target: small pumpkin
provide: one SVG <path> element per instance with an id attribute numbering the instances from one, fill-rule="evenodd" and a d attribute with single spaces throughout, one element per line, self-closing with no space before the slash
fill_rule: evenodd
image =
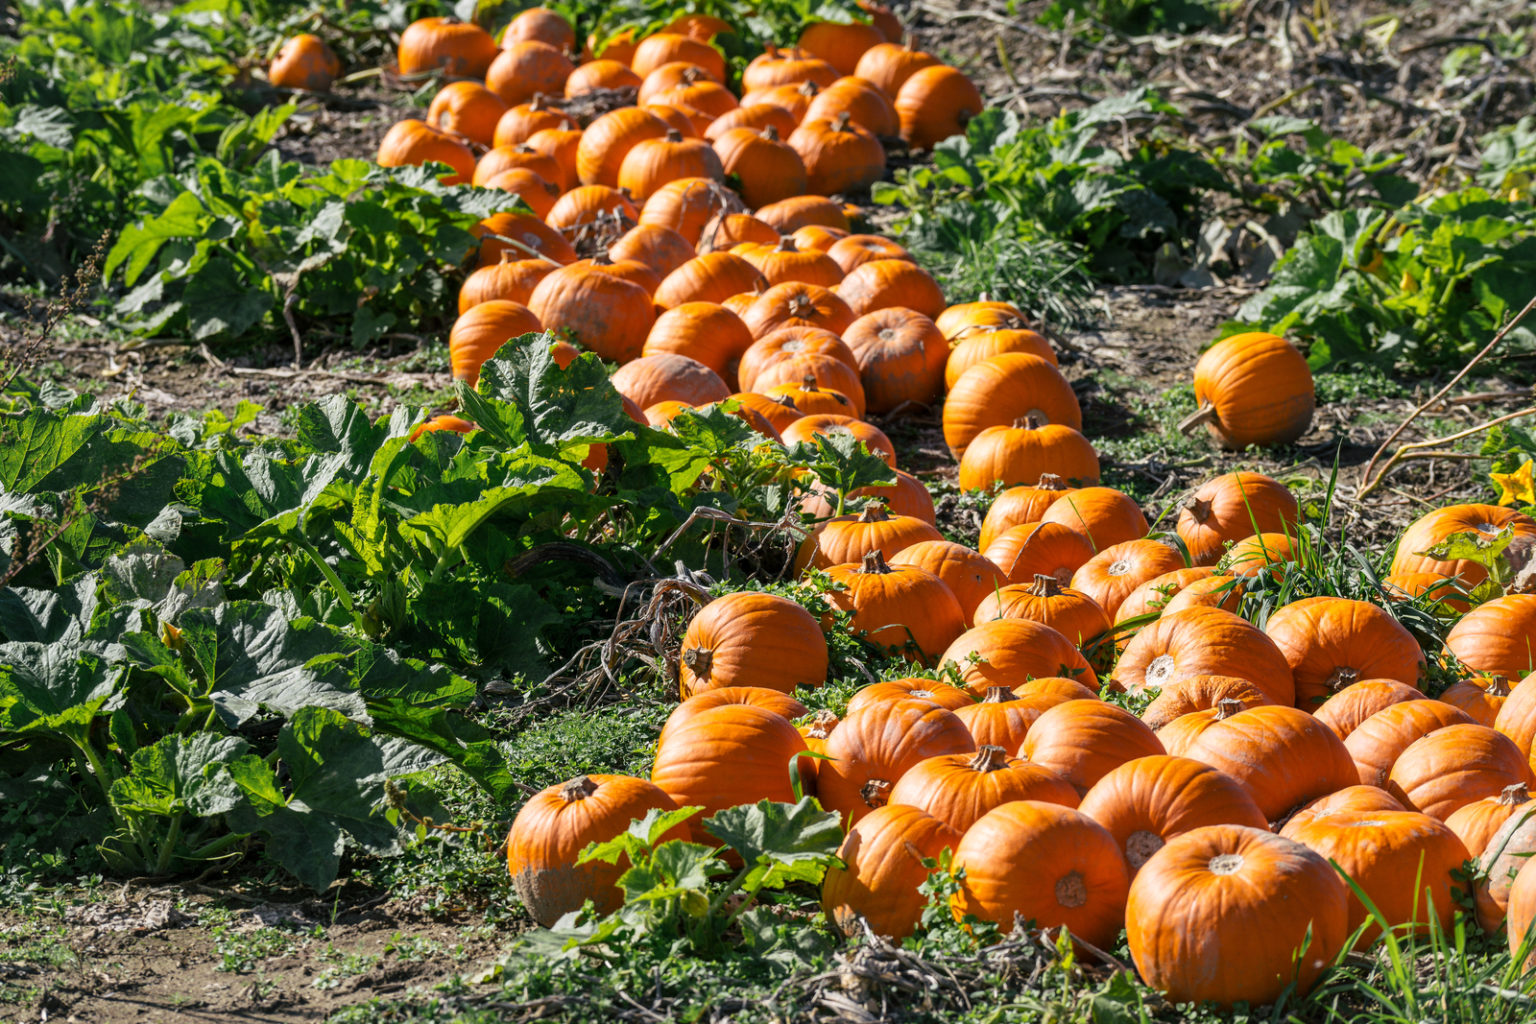
<path id="1" fill-rule="evenodd" d="M 950 137 L 964 132 L 969 122 L 983 110 L 984 102 L 974 83 L 958 69 L 944 65 L 933 65 L 916 70 L 903 81 L 895 97 L 894 105 L 899 119 L 902 137 L 913 150 L 925 150 Z"/>
<path id="2" fill-rule="evenodd" d="M 623 366 L 610 378 L 614 388 L 644 409 L 663 401 L 679 401 L 695 407 L 729 398 L 730 390 L 719 376 L 706 365 L 689 357 L 669 352 L 635 358 Z"/>
<path id="3" fill-rule="evenodd" d="M 484 90 L 487 96 L 494 101 L 499 114 L 492 124 L 491 138 L 475 140 L 498 147 L 515 145 L 526 142 L 536 133 L 545 129 L 566 127 L 570 123 L 563 111 L 551 105 L 541 93 L 527 102 L 509 108 L 492 92 Z M 466 83 L 453 83 L 459 86 Z"/>
<path id="4" fill-rule="evenodd" d="M 1176 530 L 1189 551 L 1192 562 L 1197 565 L 1214 565 L 1224 552 L 1227 544 L 1258 534 L 1294 531 L 1299 515 L 1297 501 L 1288 488 L 1268 476 L 1251 472 L 1234 472 L 1215 477 L 1198 488 L 1180 507 Z"/>
<path id="5" fill-rule="evenodd" d="M 890 791 L 890 804 L 916 807 L 944 822 L 958 833 L 964 834 L 983 816 L 1002 804 L 1023 800 L 1037 801 L 1070 808 L 1078 806 L 1078 793 L 1064 780 L 1049 769 L 1009 756 L 1003 746 L 982 745 L 975 752 L 941 755 L 923 760 L 908 770 Z"/>
<path id="6" fill-rule="evenodd" d="M 787 327 L 802 326 L 823 328 L 841 336 L 850 326 L 857 316 L 838 293 L 822 286 L 794 281 L 768 286 L 741 317 L 756 339 Z"/>
<path id="7" fill-rule="evenodd" d="M 1050 696 L 1023 698 L 1007 687 L 988 687 L 982 700 L 958 709 L 956 713 L 965 724 L 981 750 L 990 745 L 1006 752 L 1019 750 L 1033 722 L 1050 707 L 1063 702 Z M 1073 801 L 1069 806 L 1075 806 L 1075 791 Z"/>
<path id="8" fill-rule="evenodd" d="M 575 32 L 570 22 L 558 12 L 544 7 L 532 7 L 522 11 L 513 18 L 503 33 L 502 43 L 504 47 L 512 43 L 527 40 L 540 41 L 567 53 L 574 51 L 576 40 Z"/>
<path id="9" fill-rule="evenodd" d="M 902 564 L 890 565 L 878 549 L 867 552 L 860 563 L 828 567 L 826 576 L 842 589 L 833 589 L 824 595 L 831 608 L 851 612 L 849 628 L 879 648 L 899 650 L 906 658 L 930 665 L 964 630 L 964 617 L 957 600 L 941 579 L 921 568 Z"/>
<path id="10" fill-rule="evenodd" d="M 866 262 L 854 268 L 838 286 L 838 292 L 858 317 L 879 309 L 894 307 L 908 308 L 933 319 L 946 308 L 942 291 L 929 273 L 908 259 L 878 259 Z"/>
<path id="11" fill-rule="evenodd" d="M 792 327 L 779 330 L 755 340 L 741 359 L 738 369 L 738 378 L 742 387 L 749 390 L 755 387 L 757 376 L 763 369 L 782 358 L 804 354 L 818 354 L 830 356 L 842 362 L 851 370 L 858 372 L 857 359 L 847 344 L 834 333 L 823 328 L 809 327 Z"/>
<path id="12" fill-rule="evenodd" d="M 1070 487 L 1057 474 L 1043 473 L 1035 484 L 1009 487 L 994 498 L 982 522 L 978 546 L 979 550 L 985 550 L 993 539 L 1012 527 L 1039 521 L 1047 508 Z"/>
<path id="13" fill-rule="evenodd" d="M 980 603 L 1007 582 L 1002 570 L 978 552 L 947 540 L 926 540 L 898 550 L 892 557 L 893 561 L 924 568 L 944 581 L 959 602 L 967 627 L 975 624 L 974 614 Z"/>
<path id="14" fill-rule="evenodd" d="M 468 275 L 459 292 L 458 308 L 461 315 L 480 303 L 496 299 L 511 301 L 526 305 L 537 283 L 555 269 L 557 265 L 542 259 L 520 259 L 514 251 L 505 250 L 500 262 L 478 268 Z"/>
<path id="15" fill-rule="evenodd" d="M 1512 693 L 1506 677 L 1494 675 L 1461 680 L 1443 690 L 1438 699 L 1463 711 L 1477 724 L 1494 727 L 1499 713 Z"/>
<path id="16" fill-rule="evenodd" d="M 959 485 L 962 490 L 987 489 L 998 483 L 1008 486 L 1037 484 L 1043 476 L 1049 475 L 1083 484 L 1097 484 L 1099 477 L 1099 460 L 1092 444 L 1075 429 L 1059 424 L 1044 423 L 1037 417 L 1027 415 L 1011 424 L 988 427 L 980 432 L 968 446 L 960 461 Z"/>
<path id="17" fill-rule="evenodd" d="M 1097 693 L 1099 682 L 1092 668 L 1068 638 L 1044 625 L 1020 619 L 1002 619 L 978 624 L 962 634 L 943 654 L 940 665 L 953 664 L 965 686 L 979 696 L 992 686 L 1016 687 L 1032 678 L 1065 677 L 1078 682 Z"/>
<path id="18" fill-rule="evenodd" d="M 1083 425 L 1080 405 L 1070 385 L 1055 366 L 1038 357 L 1016 353 L 1006 353 L 989 359 L 968 369 L 949 391 L 943 409 L 942 418 L 945 441 L 957 458 L 963 456 L 966 447 L 987 427 L 1010 424 L 1032 415 L 1043 423 L 1059 423 L 1080 431 Z M 864 266 L 874 266 L 878 263 L 900 261 L 878 261 Z"/>
<path id="19" fill-rule="evenodd" d="M 1068 701 L 1048 709 L 1031 727 L 1020 750 L 1021 758 L 1054 770 L 1076 788 L 1079 794 L 1086 794 L 1105 774 L 1134 758 L 1165 754 L 1165 750 L 1151 729 L 1129 712 L 1115 705 L 1096 699 Z"/>
<path id="20" fill-rule="evenodd" d="M 942 370 L 947 346 L 932 321 L 922 314 L 905 308 L 887 308 L 866 314 L 853 321 L 843 332 L 843 340 L 856 359 L 869 411 L 884 414 L 906 407 L 926 405 L 935 401 L 941 393 Z"/>
<path id="21" fill-rule="evenodd" d="M 486 86 L 495 93 L 510 107 L 529 101 L 539 94 L 554 96 L 563 95 L 566 80 L 574 69 L 574 64 L 557 48 L 536 40 L 517 41 L 501 50 L 485 73 Z"/>
<path id="22" fill-rule="evenodd" d="M 1369 679 L 1355 682 L 1332 694 L 1315 712 L 1316 717 L 1345 740 L 1369 718 L 1386 708 L 1396 703 L 1422 699 L 1425 695 L 1414 686 L 1394 680 L 1381 680 Z"/>
<path id="23" fill-rule="evenodd" d="M 303 33 L 286 39 L 268 67 L 268 79 L 274 87 L 326 93 L 342 70 L 341 62 L 327 43 L 318 36 L 310 33 Z"/>
<path id="24" fill-rule="evenodd" d="M 489 33 L 477 25 L 450 16 L 423 18 L 411 23 L 401 35 L 397 53 L 397 62 L 401 76 L 418 76 L 438 70 L 452 78 L 483 78 L 500 51 Z"/>

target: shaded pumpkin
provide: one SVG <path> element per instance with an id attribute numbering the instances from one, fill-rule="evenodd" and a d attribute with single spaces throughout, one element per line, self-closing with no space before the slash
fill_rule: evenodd
<path id="1" fill-rule="evenodd" d="M 1536 537 L 1536 520 L 1515 510 L 1494 505 L 1472 503 L 1449 505 L 1427 513 L 1409 526 L 1399 539 L 1390 569 L 1391 574 L 1411 572 L 1432 572 L 1443 576 L 1459 578 L 1469 590 L 1487 578 L 1487 568 L 1471 559 L 1438 559 L 1426 553 L 1457 534 L 1471 534 L 1484 539 L 1491 538 L 1506 528 L 1516 537 Z"/>
<path id="2" fill-rule="evenodd" d="M 318 36 L 310 33 L 303 33 L 286 39 L 268 66 L 268 80 L 274 87 L 319 92 L 329 91 L 331 84 L 342 72 L 341 62 L 327 43 Z"/>
<path id="3" fill-rule="evenodd" d="M 921 919 L 927 898 L 918 890 L 932 873 L 923 860 L 938 861 L 946 848 L 952 850 L 960 844 L 961 835 L 941 820 L 915 807 L 893 803 L 873 810 L 851 826 L 836 854 L 840 863 L 827 870 L 822 886 L 822 907 L 831 922 L 847 936 L 862 934 L 861 920 L 875 933 L 898 941 L 911 933 Z"/>
<path id="4" fill-rule="evenodd" d="M 1480 674 L 1497 674 L 1522 679 L 1536 669 L 1536 594 L 1509 594 L 1482 603 L 1460 618 L 1445 636 L 1445 648 L 1463 665 Z"/>
<path id="5" fill-rule="evenodd" d="M 932 321 L 920 313 L 904 308 L 887 308 L 866 314 L 853 321 L 844 331 L 842 337 L 856 359 L 869 411 L 880 414 L 890 413 L 904 407 L 926 405 L 935 401 L 941 393 L 942 368 L 947 346 Z"/>

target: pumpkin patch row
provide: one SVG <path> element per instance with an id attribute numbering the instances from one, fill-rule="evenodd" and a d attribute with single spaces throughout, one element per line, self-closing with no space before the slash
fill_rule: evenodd
<path id="1" fill-rule="evenodd" d="M 1296 498 L 1279 481 L 1231 472 L 1202 485 L 1180 508 L 1170 535 L 1154 535 L 1135 500 L 1099 483 L 1099 461 L 1053 347 L 1007 302 L 952 304 L 898 240 L 855 230 L 860 212 L 843 201 L 884 174 L 888 144 L 923 149 L 961 130 L 982 100 L 962 74 L 868 26 L 808 26 L 797 48 L 755 57 L 732 93 L 712 19 L 690 14 L 654 36 L 590 42 L 579 57 L 573 28 L 552 11 L 520 14 L 498 44 L 475 27 L 429 18 L 401 38 L 401 72 L 458 75 L 434 100 L 425 120 L 395 125 L 378 153 L 381 165 L 446 163 L 445 181 L 505 189 L 523 203 L 480 224 L 479 267 L 465 281 L 448 347 L 455 377 L 470 383 L 503 342 L 533 330 L 561 333 L 557 361 L 586 349 L 619 366 L 612 379 L 634 420 L 661 429 L 685 411 L 725 402 L 765 437 L 789 443 L 846 431 L 898 469 L 901 453 L 869 418 L 942 402 L 942 428 L 965 491 L 995 488 L 976 550 L 942 538 L 927 489 L 906 473 L 853 515 L 814 495 L 794 570 L 825 573 L 826 599 L 867 642 L 946 677 L 888 680 L 859 689 L 841 716 L 807 710 L 794 693 L 827 680 L 831 622 L 780 596 L 747 591 L 715 597 L 689 623 L 676 666 L 682 699 L 660 734 L 650 779 L 586 775 L 536 795 L 518 815 L 507 844 L 510 873 L 533 917 L 547 925 L 590 900 L 602 912 L 618 907 L 621 864 L 576 863 L 581 851 L 654 808 L 703 807 L 674 837 L 710 843 L 702 819 L 744 802 L 794 800 L 796 780 L 844 820 L 847 838 L 822 890 L 828 919 L 851 933 L 859 920 L 894 938 L 911 933 L 924 909 L 920 887 L 946 848 L 959 881 L 950 909 L 1011 929 L 1017 917 L 1108 949 L 1124 927 L 1139 973 L 1175 1001 L 1269 1002 L 1293 983 L 1307 990 L 1369 915 L 1328 862 L 1337 862 L 1393 927 L 1450 922 L 1454 870 L 1479 858 L 1478 919 L 1518 941 L 1536 910 L 1536 875 L 1522 869 L 1536 842 L 1530 795 L 1536 703 L 1536 669 L 1536 597 L 1503 596 L 1469 611 L 1464 595 L 1487 571 L 1422 554 L 1456 532 L 1536 531 L 1536 522 L 1481 505 L 1434 512 L 1403 535 L 1383 601 L 1432 598 L 1453 626 L 1445 650 L 1475 674 L 1433 699 L 1423 691 L 1426 653 L 1384 604 L 1320 596 L 1279 607 L 1259 626 L 1241 617 L 1245 590 L 1306 550 Z M 1305 359 L 1281 337 L 1250 333 L 1218 341 L 1195 366 L 1196 424 L 1230 448 L 1292 441 L 1309 426 L 1315 398 Z M 1139 717 L 1100 695 L 1148 690 L 1157 694 Z"/>

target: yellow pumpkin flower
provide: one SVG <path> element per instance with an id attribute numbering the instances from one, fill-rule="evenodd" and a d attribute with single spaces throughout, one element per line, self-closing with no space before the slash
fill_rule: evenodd
<path id="1" fill-rule="evenodd" d="M 1523 505 L 1536 504 L 1536 481 L 1533 481 L 1533 461 L 1528 459 L 1514 473 L 1491 473 L 1491 479 L 1503 490 L 1498 504 L 1505 505 L 1519 503 Z"/>

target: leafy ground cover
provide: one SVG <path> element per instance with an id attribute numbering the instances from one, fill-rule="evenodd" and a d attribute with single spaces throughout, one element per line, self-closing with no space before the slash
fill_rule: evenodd
<path id="1" fill-rule="evenodd" d="M 628 424 L 590 356 L 576 364 L 586 397 L 558 396 L 547 352 L 505 352 L 475 392 L 448 382 L 441 342 L 459 265 L 487 196 L 365 163 L 391 119 L 424 106 L 434 83 L 361 78 L 327 102 L 270 91 L 250 72 L 288 31 L 328 26 L 350 69 L 380 64 L 397 29 L 432 4 L 241 4 L 21 4 L 0 44 L 0 270 L 11 364 L 0 460 L 4 791 L 4 922 L 0 1004 L 21 1014 L 129 1016 L 142 1006 L 353 1020 L 651 1019 L 1190 1020 L 1133 979 L 1124 947 L 1102 961 L 1024 939 L 986 950 L 939 913 L 908 947 L 836 938 L 802 883 L 830 851 L 814 814 L 799 808 L 773 848 L 742 848 L 740 821 L 715 832 L 765 871 L 722 870 L 704 849 L 660 870 L 648 834 L 625 843 L 658 877 L 624 917 L 557 939 L 533 930 L 498 863 L 498 845 L 523 795 L 583 771 L 645 772 L 673 691 L 661 671 L 689 599 L 656 610 L 660 624 L 599 667 L 628 585 L 702 571 L 697 587 L 781 576 L 792 538 L 741 524 L 779 521 L 812 475 L 842 494 L 885 478 L 852 450 L 765 451 L 730 417 L 688 419 L 675 437 Z M 1064 366 L 1101 434 L 1106 479 L 1159 513 L 1195 481 L 1240 464 L 1285 479 L 1316 509 L 1359 484 L 1359 468 L 1401 417 L 1529 298 L 1530 168 L 1528 17 L 1498 9 L 1444 42 L 1423 7 L 1389 7 L 1297 24 L 1286 7 L 1053 3 L 903 11 L 927 46 L 973 71 L 1000 109 L 873 191 L 870 212 L 934 268 L 953 300 L 1002 293 L 1059 331 Z M 1348 957 L 1321 990 L 1270 1015 L 1300 1021 L 1528 1019 L 1530 998 L 1500 943 L 1472 930 Z M 1175 429 L 1195 405 L 1187 372 L 1199 347 L 1240 322 L 1309 341 L 1322 409 L 1297 446 L 1226 457 Z M 1516 427 L 1455 445 L 1474 460 L 1411 464 L 1382 503 L 1335 505 L 1317 529 L 1374 551 L 1428 501 L 1497 498 L 1485 471 L 1516 472 L 1536 443 Z M 957 492 L 934 415 L 890 425 L 938 498 L 945 534 L 975 543 L 982 504 Z M 1448 435 L 1522 397 L 1530 336 L 1520 332 L 1500 357 L 1482 405 L 1444 405 L 1416 429 Z M 802 699 L 835 709 L 870 675 L 907 675 L 844 636 L 829 686 Z M 480 435 L 408 439 L 424 408 L 472 408 Z M 779 39 L 814 12 L 783 3 L 740 40 Z M 1363 582 L 1340 546 L 1311 586 L 1346 593 Z M 623 470 L 599 483 L 582 464 L 592 444 L 607 444 Z M 667 21 L 669 7 L 613 7 L 608 24 Z M 47 301 L 83 277 L 94 305 Z M 569 540 L 599 538 L 572 562 Z"/>

